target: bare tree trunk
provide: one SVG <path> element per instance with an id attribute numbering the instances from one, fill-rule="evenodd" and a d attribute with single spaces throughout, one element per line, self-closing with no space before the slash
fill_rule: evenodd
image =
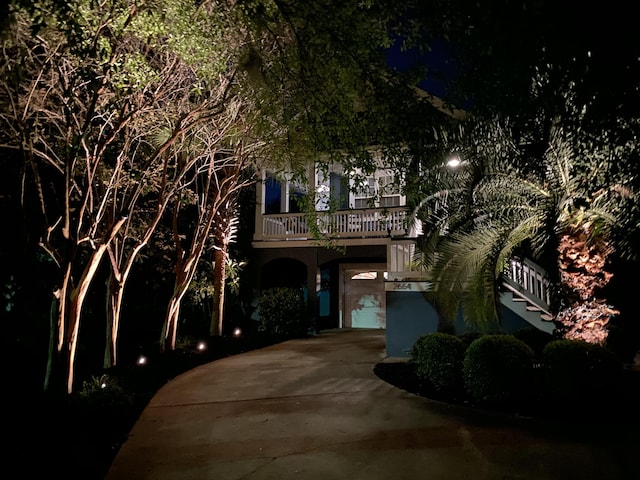
<path id="1" fill-rule="evenodd" d="M 87 292 L 99 266 L 107 246 L 103 244 L 98 247 L 91 256 L 87 264 L 77 287 L 71 293 L 69 301 L 68 332 L 68 355 L 67 390 L 70 395 L 73 391 L 75 361 L 77 350 L 78 338 L 82 308 Z"/>
<path id="2" fill-rule="evenodd" d="M 106 310 L 106 342 L 103 363 L 103 368 L 107 369 L 113 367 L 117 362 L 117 344 L 118 330 L 117 326 L 120 316 L 122 301 L 123 284 L 119 274 L 112 269 L 111 273 L 107 281 Z"/>
<path id="3" fill-rule="evenodd" d="M 173 293 L 168 306 L 166 319 L 162 332 L 162 347 L 163 351 L 170 350 L 175 350 L 176 346 L 177 334 L 179 323 L 179 317 L 182 299 L 186 293 L 195 272 L 195 268 L 189 267 L 185 269 L 180 269 L 180 274 L 177 275 Z"/>
<path id="4" fill-rule="evenodd" d="M 68 340 L 64 346 L 68 348 L 67 377 L 67 390 L 70 395 L 73 391 L 73 387 L 78 338 L 82 308 L 87 293 L 109 244 L 127 219 L 123 216 L 112 226 L 108 235 L 92 254 L 87 262 L 77 287 L 70 291 L 69 299 L 68 326 Z M 64 319 L 61 319 L 61 323 L 64 324 Z"/>
<path id="5" fill-rule="evenodd" d="M 224 307 L 226 276 L 226 268 L 225 270 L 228 246 L 224 241 L 214 251 L 214 260 L 213 283 L 214 290 L 212 316 L 210 324 L 210 336 L 221 336 L 223 332 Z"/>

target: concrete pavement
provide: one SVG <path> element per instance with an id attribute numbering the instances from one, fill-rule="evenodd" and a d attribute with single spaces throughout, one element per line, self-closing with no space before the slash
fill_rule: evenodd
<path id="1" fill-rule="evenodd" d="M 295 340 L 215 361 L 183 374 L 165 385 L 151 400 L 118 453 L 105 480 L 227 480 L 306 479 L 333 480 L 470 479 L 567 480 L 640 479 L 638 463 L 640 432 L 631 429 L 591 430 L 587 424 L 581 430 L 530 419 L 480 413 L 427 400 L 394 387 L 379 379 L 372 370 L 376 362 L 396 360 L 385 358 L 383 330 L 326 331 L 310 338 Z"/>

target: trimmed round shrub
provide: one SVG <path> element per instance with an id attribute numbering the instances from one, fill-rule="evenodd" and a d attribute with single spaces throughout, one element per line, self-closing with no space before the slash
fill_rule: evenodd
<path id="1" fill-rule="evenodd" d="M 571 402 L 586 398 L 594 399 L 599 396 L 607 395 L 610 388 L 614 386 L 621 371 L 621 365 L 615 355 L 602 346 L 575 339 L 562 339 L 549 342 L 543 351 L 543 363 L 545 371 L 545 390 L 550 397 L 567 402 Z"/>
<path id="2" fill-rule="evenodd" d="M 489 405 L 503 405 L 514 404 L 523 400 L 530 394 L 534 377 L 533 373 L 534 353 L 530 347 L 520 340 L 511 335 L 484 335 L 471 343 L 466 352 L 463 364 L 463 375 L 465 387 L 469 395 L 477 402 Z"/>
<path id="3" fill-rule="evenodd" d="M 462 387 L 462 365 L 466 348 L 464 342 L 456 336 L 448 333 L 437 332 L 424 335 L 418 339 L 412 350 L 411 359 L 415 365 L 417 375 L 421 378 L 428 380 L 438 391 L 455 391 Z"/>
<path id="4" fill-rule="evenodd" d="M 302 337 L 307 335 L 310 325 L 305 302 L 301 293 L 296 289 L 284 287 L 279 287 L 263 291 L 258 301 L 257 307 L 259 315 L 259 319 L 258 330 L 269 335 L 278 337 L 297 338 Z"/>

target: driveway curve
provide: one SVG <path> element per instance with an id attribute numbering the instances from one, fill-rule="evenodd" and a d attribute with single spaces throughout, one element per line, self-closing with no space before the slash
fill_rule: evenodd
<path id="1" fill-rule="evenodd" d="M 385 333 L 380 330 L 327 331 L 309 338 L 294 340 L 205 364 L 170 381 L 151 399 L 114 460 L 104 480 L 230 480 L 303 479 L 336 480 L 467 479 L 568 480 L 639 479 L 638 457 L 640 431 L 603 431 L 575 430 L 530 419 L 479 413 L 434 402 L 393 387 L 377 377 L 373 371 L 375 363 L 398 360 L 385 358 Z"/>

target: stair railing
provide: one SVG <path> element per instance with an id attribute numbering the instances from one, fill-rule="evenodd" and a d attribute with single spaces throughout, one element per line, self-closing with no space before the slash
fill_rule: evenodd
<path id="1" fill-rule="evenodd" d="M 503 277 L 506 283 L 517 290 L 522 294 L 544 310 L 549 311 L 550 309 L 552 285 L 545 270 L 534 262 L 527 258 L 523 259 L 514 256 L 508 263 L 503 272 Z"/>

